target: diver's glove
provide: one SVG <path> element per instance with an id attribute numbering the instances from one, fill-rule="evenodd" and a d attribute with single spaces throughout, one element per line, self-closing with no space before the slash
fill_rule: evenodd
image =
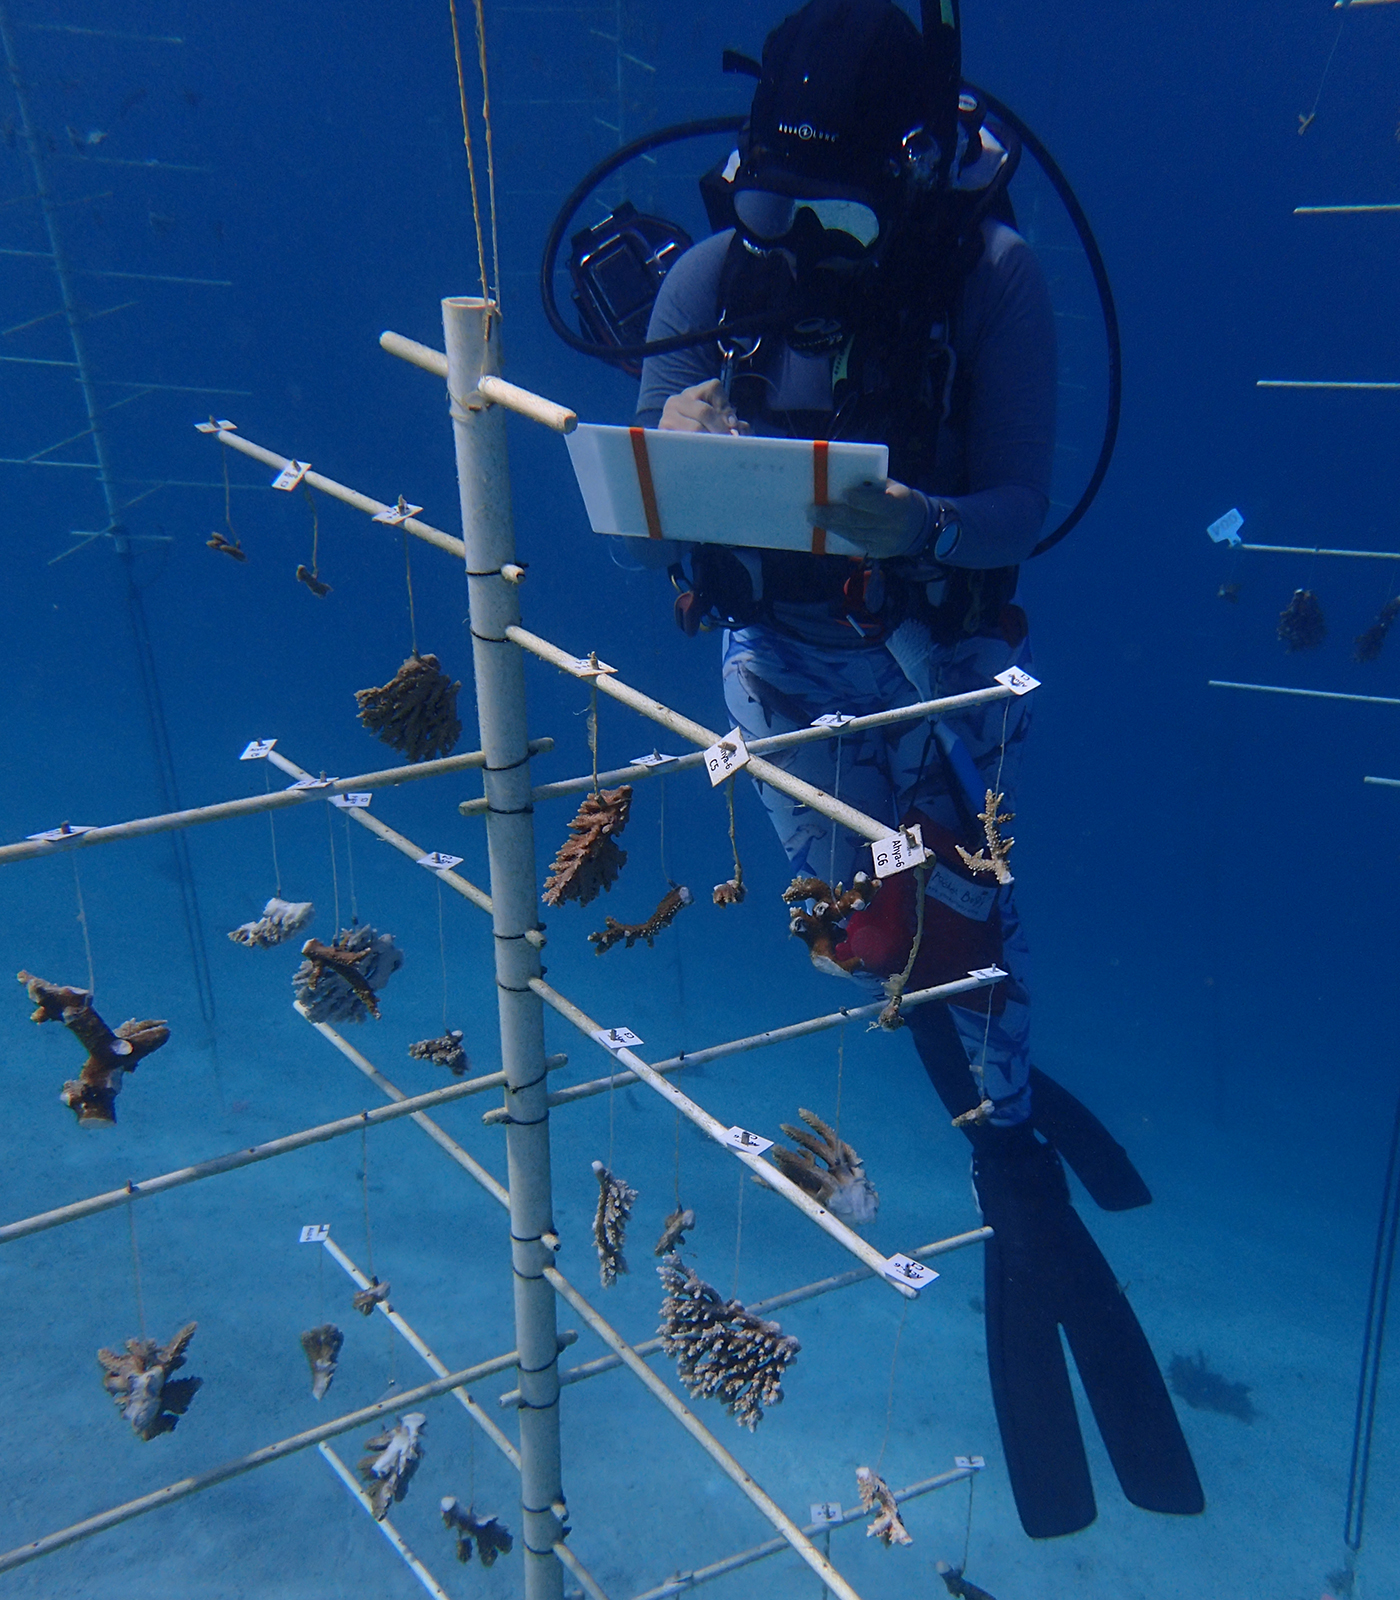
<path id="1" fill-rule="evenodd" d="M 807 520 L 860 546 L 871 557 L 878 560 L 913 554 L 923 548 L 934 519 L 936 504 L 918 490 L 889 479 L 885 484 L 864 483 L 848 489 L 841 500 L 808 507 Z"/>

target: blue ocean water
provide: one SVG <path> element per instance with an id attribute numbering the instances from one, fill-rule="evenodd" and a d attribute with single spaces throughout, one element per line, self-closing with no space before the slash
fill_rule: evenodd
<path id="1" fill-rule="evenodd" d="M 1181 1406 L 1209 1509 L 1176 1521 L 1129 1508 L 1088 1425 L 1100 1518 L 1076 1537 L 1033 1544 L 1016 1521 L 987 1388 L 976 1253 L 955 1254 L 916 1306 L 871 1282 L 781 1313 L 803 1347 L 780 1406 L 749 1436 L 711 1405 L 700 1414 L 788 1512 L 855 1497 L 855 1467 L 873 1463 L 897 1486 L 985 1455 L 971 1507 L 962 1485 L 911 1503 L 912 1548 L 885 1550 L 853 1527 L 831 1538 L 835 1563 L 864 1596 L 929 1594 L 946 1559 L 996 1596 L 1172 1596 L 1191 1590 L 1297 1600 L 1337 1593 L 1361 1336 L 1396 1081 L 1393 1039 L 1397 795 L 1360 779 L 1400 774 L 1394 707 L 1210 690 L 1210 677 L 1396 697 L 1395 645 L 1362 667 L 1349 646 L 1392 592 L 1388 563 L 1224 554 L 1203 528 L 1234 504 L 1258 543 L 1394 549 L 1392 395 L 1258 391 L 1257 378 L 1397 379 L 1393 217 L 1294 217 L 1295 205 L 1396 199 L 1395 8 L 966 3 L 965 72 L 1014 106 L 1050 145 L 1095 224 L 1124 324 L 1124 427 L 1113 471 L 1085 524 L 1022 575 L 1042 687 L 1017 811 L 1017 876 L 1035 955 L 1036 1058 L 1102 1115 L 1145 1172 L 1155 1205 L 1107 1217 L 1076 1193 L 1161 1359 L 1197 1356 L 1250 1391 L 1255 1420 Z M 100 824 L 165 810 L 132 619 L 143 616 L 182 804 L 253 794 L 278 775 L 236 756 L 260 736 L 315 773 L 363 773 L 395 759 L 356 723 L 353 690 L 387 681 L 414 643 L 399 539 L 318 496 L 320 600 L 292 577 L 311 554 L 311 511 L 231 455 L 231 516 L 247 565 L 205 549 L 225 515 L 220 450 L 191 426 L 214 409 L 256 441 L 453 530 L 458 502 L 441 384 L 378 350 L 384 327 L 441 346 L 439 299 L 479 287 L 447 7 L 7 4 L 3 10 L 52 181 L 134 544 L 129 566 L 105 538 L 55 561 L 105 516 L 93 471 L 26 460 L 91 461 L 72 360 L 12 94 L 0 88 L 3 447 L 8 560 L 0 607 L 7 673 L 0 831 L 7 842 L 65 821 Z M 10 1474 L 0 1542 L 8 1549 L 429 1376 L 382 1319 L 354 1316 L 349 1279 L 298 1230 L 321 1221 L 443 1359 L 456 1368 L 511 1349 L 511 1280 L 504 1213 L 403 1121 L 3 1246 Z M 136 840 L 0 870 L 6 961 L 60 983 L 88 982 L 79 893 L 102 1013 L 169 1018 L 173 1040 L 127 1081 L 114 1131 L 78 1131 L 56 1094 L 78 1063 L 65 1031 L 32 1026 L 20 986 L 0 1013 L 7 1221 L 380 1103 L 375 1091 L 290 1009 L 294 946 L 249 952 L 223 937 L 274 893 L 316 901 L 319 938 L 355 917 L 395 934 L 407 960 L 353 1043 L 409 1094 L 443 1082 L 408 1043 L 459 1026 L 477 1071 L 498 1065 L 490 933 L 478 912 L 325 807 L 309 806 L 265 817 L 186 832 L 215 1005 L 203 1016 L 170 839 Z M 538 254 L 558 202 L 592 160 L 657 123 L 744 108 L 744 84 L 717 71 L 724 45 L 756 52 L 785 7 L 487 4 L 507 373 L 596 421 L 628 419 L 633 385 L 557 344 L 538 306 Z M 549 913 L 548 979 L 602 1020 L 635 1028 L 651 1060 L 831 1010 L 850 998 L 786 937 L 785 864 L 751 789 L 737 787 L 747 903 L 721 913 L 704 892 L 731 870 L 723 797 L 682 775 L 637 788 L 626 873 L 609 902 Z M 650 1238 L 679 1193 L 698 1213 L 692 1260 L 722 1291 L 753 1300 L 846 1269 L 847 1259 L 639 1086 L 557 1111 L 552 1124 L 560 1266 L 634 1343 L 657 1327 Z M 412 1596 L 420 1586 L 312 1450 L 0 1577 L 15 1596 Z M 723 1120 L 772 1131 L 804 1104 L 840 1116 L 883 1198 L 872 1242 L 894 1252 L 976 1224 L 965 1155 L 906 1040 L 857 1026 L 686 1073 L 684 1087 Z M 566 1389 L 562 1438 L 573 1547 L 614 1600 L 767 1538 L 769 1528 L 625 1372 Z M 663 580 L 621 569 L 587 525 L 560 439 L 511 420 L 511 468 L 526 625 L 714 727 L 722 723 L 717 638 L 681 639 Z M 448 1493 L 519 1528 L 518 1483 L 491 1443 L 449 1399 L 428 1404 L 427 1456 L 393 1522 L 451 1594 L 520 1592 L 520 1555 L 459 1569 L 436 1505 Z M 93 1355 L 138 1334 L 199 1322 L 188 1370 L 206 1381 L 175 1433 L 143 1444 L 114 1413 Z M 455 809 L 477 783 L 467 774 L 377 794 L 374 814 L 486 883 L 485 832 Z M 1395 1382 L 1382 1368 L 1359 1594 L 1400 1589 Z M 464 577 L 448 555 L 412 548 L 415 635 L 471 693 Z M 588 690 L 532 663 L 531 730 L 556 740 L 539 782 L 586 771 Z M 629 1277 L 598 1291 L 590 1237 L 598 1157 L 639 1189 Z M 585 936 L 604 913 L 641 917 L 672 876 L 699 901 L 655 946 L 596 957 Z M 636 171 L 627 193 L 700 229 L 693 179 L 722 147 L 698 144 Z M 1288 657 L 1274 637 L 1277 613 L 1297 586 L 1318 591 L 1331 631 L 1319 652 Z M 715 1593 L 813 1594 L 818 1580 L 788 1554 L 719 1582 Z M 331 1395 L 313 1402 L 298 1334 L 330 1319 L 347 1335 Z M 452 1137 L 501 1179 L 505 1144 L 472 1100 L 439 1114 Z M 657 742 L 650 726 L 605 702 L 599 759 L 614 766 Z M 603 1053 L 550 1017 L 569 1083 L 604 1071 Z M 565 834 L 568 801 L 536 817 L 542 861 Z M 1029 203 L 1027 229 L 1051 261 L 1063 226 Z M 472 1391 L 492 1415 L 510 1372 Z M 1068 264 L 1059 288 L 1077 311 L 1085 289 Z M 352 1466 L 370 1428 L 334 1445 Z M 1096 357 L 1066 336 L 1067 371 Z M 563 1363 L 602 1353 L 586 1332 Z"/>

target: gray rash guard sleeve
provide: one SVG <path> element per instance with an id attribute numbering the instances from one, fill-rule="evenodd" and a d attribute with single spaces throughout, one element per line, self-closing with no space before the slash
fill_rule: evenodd
<path id="1" fill-rule="evenodd" d="M 1027 557 L 1037 540 L 1047 511 L 1054 452 L 1056 349 L 1053 309 L 1039 264 L 1023 237 L 1001 223 L 986 223 L 982 258 L 966 280 L 954 343 L 959 370 L 968 389 L 965 427 L 941 428 L 934 496 L 951 508 L 963 530 L 948 564 L 973 568 L 1011 567 Z M 706 239 L 685 254 L 665 278 L 647 330 L 651 340 L 715 325 L 720 274 L 732 234 L 727 232 Z M 720 357 L 713 343 L 646 359 L 643 368 L 636 420 L 641 426 L 657 427 L 666 398 L 719 375 Z"/>

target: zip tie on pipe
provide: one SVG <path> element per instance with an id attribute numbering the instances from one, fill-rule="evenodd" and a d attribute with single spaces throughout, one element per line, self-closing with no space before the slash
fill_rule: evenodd
<path id="1" fill-rule="evenodd" d="M 360 1485 L 343 1462 L 327 1444 L 322 1442 L 317 1449 L 358 1505 L 375 1523 L 381 1533 L 433 1600 L 451 1600 L 451 1598 L 409 1547 L 389 1520 L 378 1516 Z"/>
<path id="2" fill-rule="evenodd" d="M 1400 699 L 1356 694 L 1218 680 L 1208 680 L 1208 686 L 1300 697 L 1373 704 L 1400 705 Z"/>

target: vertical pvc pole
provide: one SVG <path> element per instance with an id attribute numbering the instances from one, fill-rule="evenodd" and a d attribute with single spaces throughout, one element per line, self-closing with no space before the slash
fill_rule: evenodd
<path id="1" fill-rule="evenodd" d="M 518 588 L 500 575 L 515 556 L 503 411 L 488 405 L 476 392 L 479 376 L 499 373 L 501 323 L 496 305 L 464 296 L 443 301 L 449 392 L 461 503 L 480 738 L 483 753 L 502 1065 L 506 1075 L 507 1143 L 516 1337 L 521 1391 L 520 1442 L 526 1600 L 562 1600 L 563 1570 L 551 1548 L 563 1535 L 555 1295 L 541 1271 L 553 1258 L 543 1236 L 553 1233 L 550 1156 L 542 1004 L 528 986 L 541 972 L 537 947 L 528 937 L 537 927 L 535 861 L 522 651 L 504 638 L 506 627 L 519 621 Z"/>

